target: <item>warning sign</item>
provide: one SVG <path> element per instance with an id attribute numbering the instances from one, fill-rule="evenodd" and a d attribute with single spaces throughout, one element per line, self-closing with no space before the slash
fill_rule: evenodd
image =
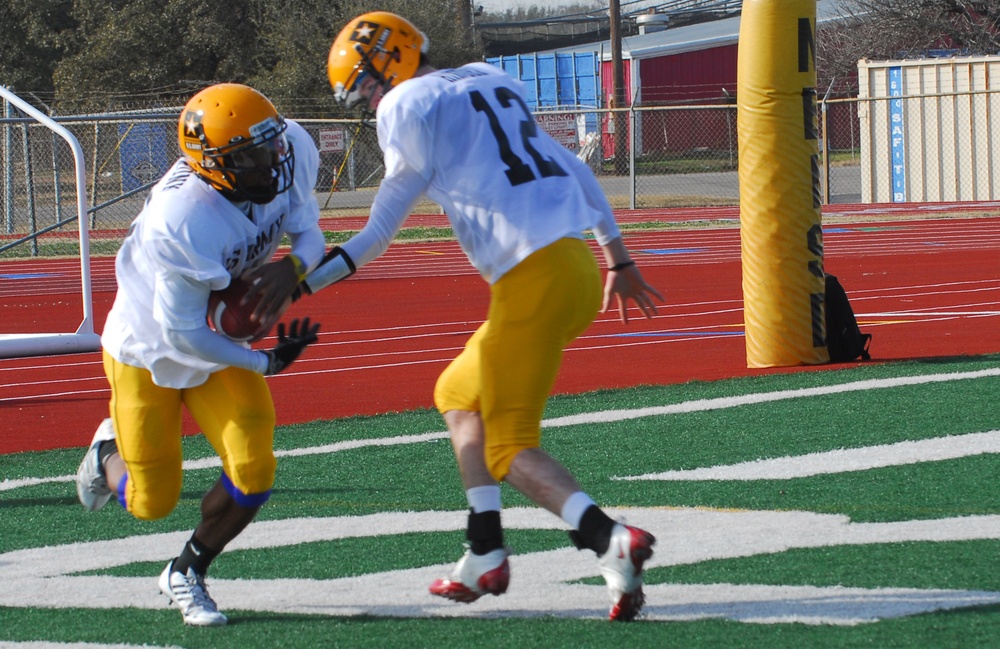
<path id="1" fill-rule="evenodd" d="M 578 149 L 579 141 L 575 116 L 571 114 L 547 113 L 540 113 L 535 115 L 536 123 L 558 142 L 574 152 Z"/>

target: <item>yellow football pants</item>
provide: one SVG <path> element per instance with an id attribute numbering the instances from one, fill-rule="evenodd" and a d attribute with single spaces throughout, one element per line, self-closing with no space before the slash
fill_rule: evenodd
<path id="1" fill-rule="evenodd" d="M 602 298 L 601 274 L 593 254 L 584 240 L 565 238 L 533 253 L 492 285 L 488 317 L 438 379 L 434 394 L 436 407 L 442 414 L 451 410 L 479 411 L 485 428 L 486 464 L 492 476 L 499 481 L 505 477 L 515 456 L 522 450 L 539 446 L 541 421 L 545 404 L 557 377 L 564 348 L 591 324 L 599 311 Z"/>
<path id="2" fill-rule="evenodd" d="M 205 383 L 196 387 L 181 389 L 164 388 L 154 385 L 150 371 L 120 363 L 106 352 L 103 356 L 105 372 L 111 386 L 110 412 L 114 425 L 118 449 L 127 467 L 127 479 L 120 487 L 118 497 L 124 507 L 137 518 L 147 520 L 163 518 L 173 510 L 181 495 L 183 457 L 181 445 L 182 407 L 186 407 L 221 459 L 226 487 L 240 504 L 253 507 L 266 501 L 274 481 L 276 462 L 272 448 L 275 416 L 272 398 L 263 376 L 243 369 L 229 368 L 213 373 Z"/>

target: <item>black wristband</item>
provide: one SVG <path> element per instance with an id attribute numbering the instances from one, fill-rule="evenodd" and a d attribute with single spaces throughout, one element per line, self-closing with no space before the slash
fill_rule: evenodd
<path id="1" fill-rule="evenodd" d="M 634 260 L 630 260 L 628 261 L 622 262 L 608 268 L 608 270 L 616 272 L 620 271 L 628 267 L 636 265 Z"/>

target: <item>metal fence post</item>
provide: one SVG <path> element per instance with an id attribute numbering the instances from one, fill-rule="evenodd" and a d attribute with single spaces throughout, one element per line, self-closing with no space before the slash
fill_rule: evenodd
<path id="1" fill-rule="evenodd" d="M 834 79 L 832 79 L 821 102 L 821 131 L 822 135 L 819 143 L 822 148 L 823 182 L 823 193 L 822 204 L 830 204 L 830 179 L 829 148 L 830 140 L 828 130 L 828 99 L 834 83 Z"/>
<path id="2" fill-rule="evenodd" d="M 23 124 L 23 136 L 22 140 L 25 177 L 25 185 L 30 232 L 33 234 L 38 231 L 35 204 L 35 195 L 34 188 L 32 159 L 29 129 L 29 124 L 26 120 Z M 32 252 L 33 256 L 38 256 L 38 245 L 37 238 L 32 238 Z"/>
<path id="3" fill-rule="evenodd" d="M 636 143 L 636 113 L 634 99 L 629 106 L 629 167 L 630 189 L 630 209 L 636 209 L 637 203 Z"/>
<path id="4" fill-rule="evenodd" d="M 94 121 L 94 143 L 92 169 L 92 186 L 90 194 L 90 199 L 93 204 L 98 204 L 98 177 L 100 138 L 100 122 Z M 95 230 L 97 223 L 97 215 L 96 211 L 91 215 L 89 227 Z"/>
<path id="5" fill-rule="evenodd" d="M 3 138 L 4 158 L 3 162 L 4 216 L 6 225 L 5 229 L 7 234 L 13 233 L 14 229 L 13 173 L 12 135 L 10 123 L 5 123 L 3 129 Z M 13 105 L 4 98 L 4 109 L 3 114 L 5 119 L 10 119 L 13 114 Z"/>
<path id="6" fill-rule="evenodd" d="M 61 202 L 62 204 L 59 164 L 57 154 L 57 150 L 60 140 L 59 135 L 54 132 L 51 134 L 52 140 L 52 163 L 54 190 L 55 212 L 55 223 L 62 223 L 62 217 Z M 50 110 L 50 117 L 52 115 Z"/>

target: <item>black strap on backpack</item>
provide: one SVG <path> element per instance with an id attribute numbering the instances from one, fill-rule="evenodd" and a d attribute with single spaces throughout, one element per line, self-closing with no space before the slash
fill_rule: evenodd
<path id="1" fill-rule="evenodd" d="M 863 334 L 860 330 L 845 290 L 834 275 L 825 275 L 825 314 L 827 345 L 831 362 L 850 362 L 860 358 L 867 361 L 871 358 L 869 350 L 872 338 L 872 334 Z"/>

